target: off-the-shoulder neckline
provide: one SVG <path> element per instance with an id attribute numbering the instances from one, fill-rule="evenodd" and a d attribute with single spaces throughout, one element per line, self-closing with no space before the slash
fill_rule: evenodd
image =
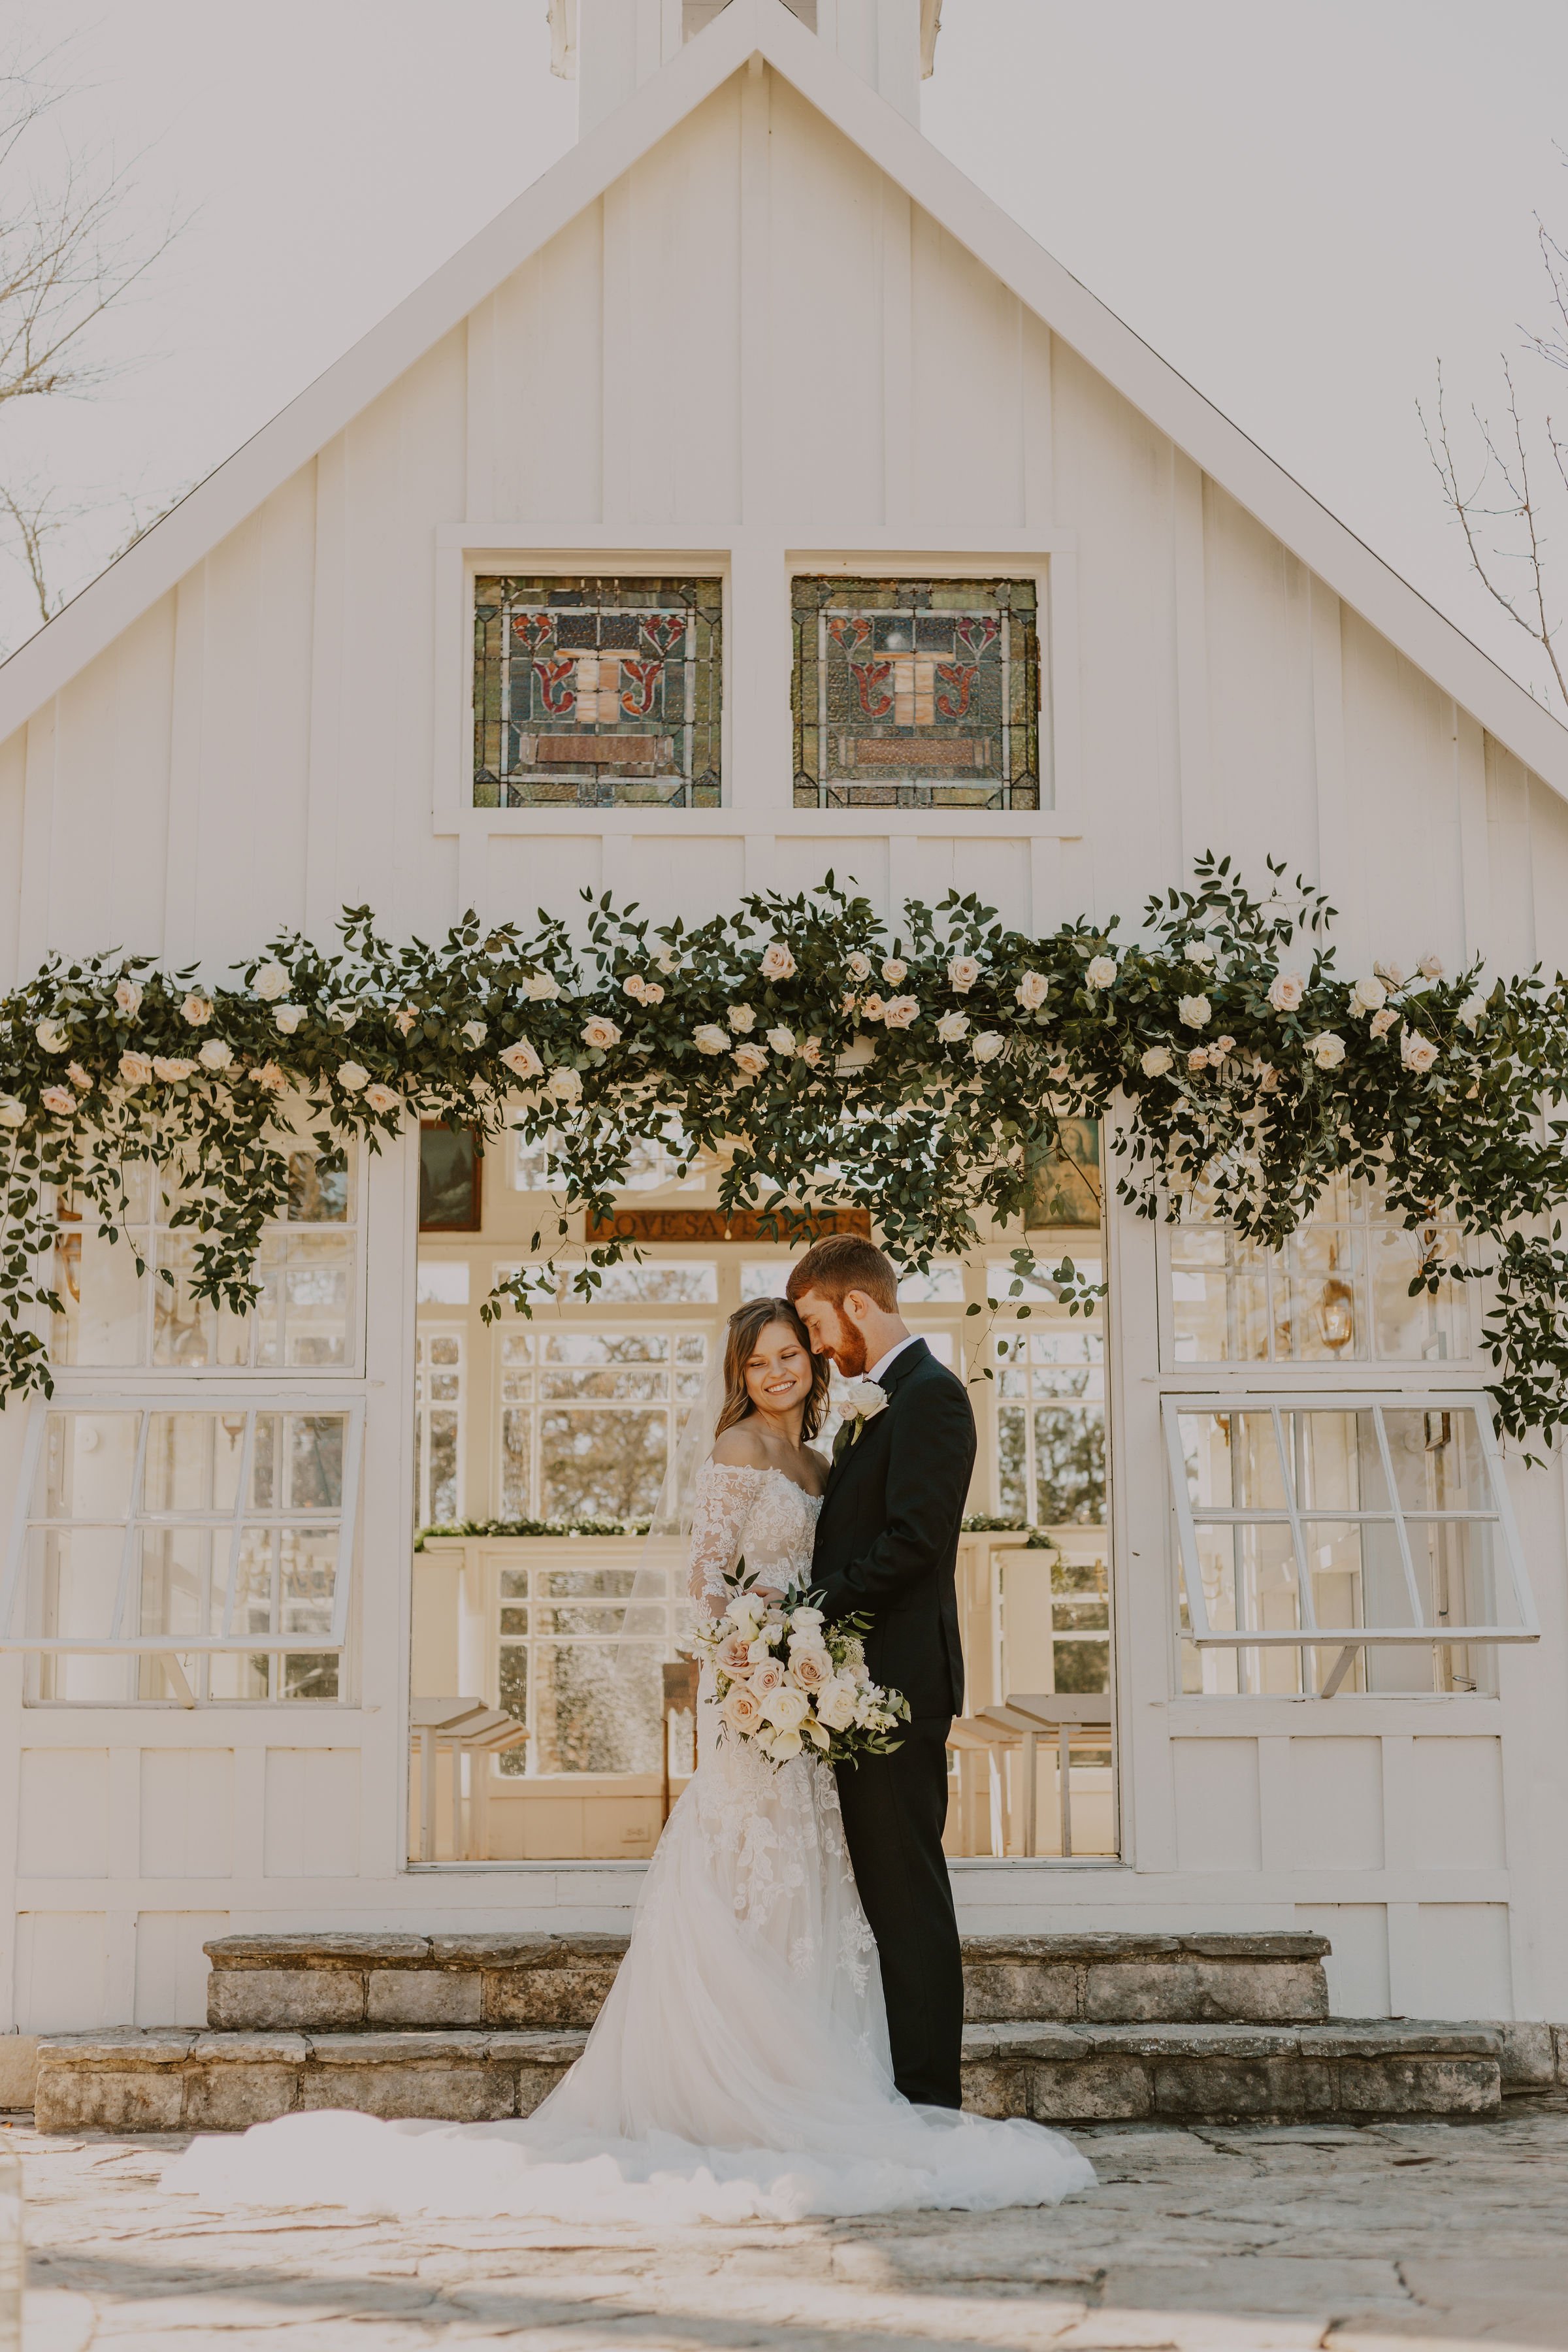
<path id="1" fill-rule="evenodd" d="M 805 1488 L 776 1465 L 768 1465 L 759 1468 L 745 1464 L 720 1464 L 710 1456 L 705 1466 L 710 1470 L 759 1477 L 776 1476 L 781 1478 L 806 1499 L 820 1504 L 825 1498 L 825 1491 L 814 1492 Z"/>

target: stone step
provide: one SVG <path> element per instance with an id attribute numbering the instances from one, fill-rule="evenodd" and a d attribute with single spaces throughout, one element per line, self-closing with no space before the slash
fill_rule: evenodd
<path id="1" fill-rule="evenodd" d="M 1015 2020 L 970 2025 L 964 2032 L 965 2105 L 979 2113 L 1063 2124 L 1092 2120 L 1369 2122 L 1400 2116 L 1484 2117 L 1499 2113 L 1506 2079 L 1534 2067 L 1529 2087 L 1545 2089 L 1568 2079 L 1568 2030 L 1361 2020 L 1274 2027 L 1226 2023 L 1060 2024 Z M 529 2114 L 576 2057 L 586 2037 L 581 2028 L 532 2030 L 300 2032 L 126 2031 L 105 2034 L 47 2037 L 40 2043 L 36 2114 L 41 2132 L 233 2130 L 292 2111 L 344 2107 L 384 2116 L 479 2121 Z M 1536 2038 L 1510 2053 L 1510 2032 Z"/>
<path id="2" fill-rule="evenodd" d="M 208 2023 L 221 2031 L 348 2031 L 389 2028 L 585 2028 L 593 2023 L 627 1945 L 624 1935 L 321 1934 L 230 1936 L 209 1941 Z M 1330 2010 L 1322 1962 L 1328 1941 L 1314 1934 L 1137 1934 L 1110 1931 L 1050 1935 L 969 1937 L 964 1939 L 965 2014 L 970 2022 L 1291 2024 L 1326 2021 Z"/>

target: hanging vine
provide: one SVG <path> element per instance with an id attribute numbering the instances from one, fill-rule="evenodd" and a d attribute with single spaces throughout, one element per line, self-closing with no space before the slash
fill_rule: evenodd
<path id="1" fill-rule="evenodd" d="M 1214 856 L 1199 860 L 1194 886 L 1151 899 L 1135 940 L 1080 919 L 1036 939 L 1007 929 L 973 895 L 908 906 L 893 929 L 828 879 L 811 896 L 758 895 L 704 924 L 659 924 L 590 897 L 580 939 L 542 909 L 532 932 L 466 917 L 439 945 L 388 943 L 365 908 L 345 910 L 335 950 L 279 936 L 221 987 L 126 954 L 50 963 L 0 1003 L 0 1392 L 47 1390 L 54 1200 L 64 1190 L 111 1240 L 127 1227 L 126 1168 L 144 1160 L 163 1170 L 173 1223 L 193 1232 L 195 1295 L 243 1313 L 258 1295 L 254 1267 L 265 1223 L 288 1213 L 289 1123 L 302 1112 L 320 1150 L 338 1156 L 358 1137 L 376 1150 L 415 1115 L 522 1135 L 550 1150 L 561 1216 L 531 1246 L 551 1265 L 565 1258 L 574 1219 L 609 1220 L 634 1148 L 667 1122 L 682 1168 L 716 1163 L 719 1207 L 752 1213 L 785 1244 L 823 1207 L 863 1208 L 892 1254 L 913 1265 L 972 1249 L 984 1229 L 1023 1223 L 1032 1167 L 1068 1113 L 1111 1120 L 1118 1192 L 1143 1216 L 1175 1216 L 1199 1190 L 1247 1236 L 1280 1244 L 1338 1175 L 1374 1183 L 1425 1243 L 1414 1288 L 1489 1276 L 1485 1349 L 1500 1429 L 1540 1446 L 1568 1421 L 1568 1253 L 1562 1247 L 1568 1006 L 1563 981 L 1380 965 L 1354 978 L 1337 971 L 1326 898 L 1271 860 L 1265 898 Z M 628 1244 L 589 1240 L 570 1279 L 588 1294 Z M 538 1295 L 538 1263 L 491 1296 L 485 1312 Z"/>

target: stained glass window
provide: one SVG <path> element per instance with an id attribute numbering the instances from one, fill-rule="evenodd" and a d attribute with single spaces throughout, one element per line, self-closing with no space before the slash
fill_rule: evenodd
<path id="1" fill-rule="evenodd" d="M 721 583 L 716 579 L 485 576 L 475 582 L 475 807 L 662 805 L 716 807 L 721 800 Z"/>
<path id="2" fill-rule="evenodd" d="M 794 631 L 795 800 L 796 806 L 1035 809 L 1040 806 L 1038 593 L 1034 579 L 836 579 L 799 576 L 793 583 Z"/>

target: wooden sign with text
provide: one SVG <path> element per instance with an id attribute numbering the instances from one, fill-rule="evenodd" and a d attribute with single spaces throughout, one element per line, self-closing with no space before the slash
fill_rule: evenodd
<path id="1" fill-rule="evenodd" d="M 790 1246 L 783 1223 L 772 1234 L 760 1213 L 740 1210 L 727 1215 L 718 1210 L 691 1207 L 622 1210 L 610 1216 L 589 1216 L 584 1236 L 589 1244 L 614 1240 L 643 1244 L 766 1243 L 774 1247 Z M 794 1236 L 796 1242 L 812 1241 L 830 1234 L 844 1233 L 870 1237 L 869 1212 L 847 1208 L 812 1213 Z"/>

